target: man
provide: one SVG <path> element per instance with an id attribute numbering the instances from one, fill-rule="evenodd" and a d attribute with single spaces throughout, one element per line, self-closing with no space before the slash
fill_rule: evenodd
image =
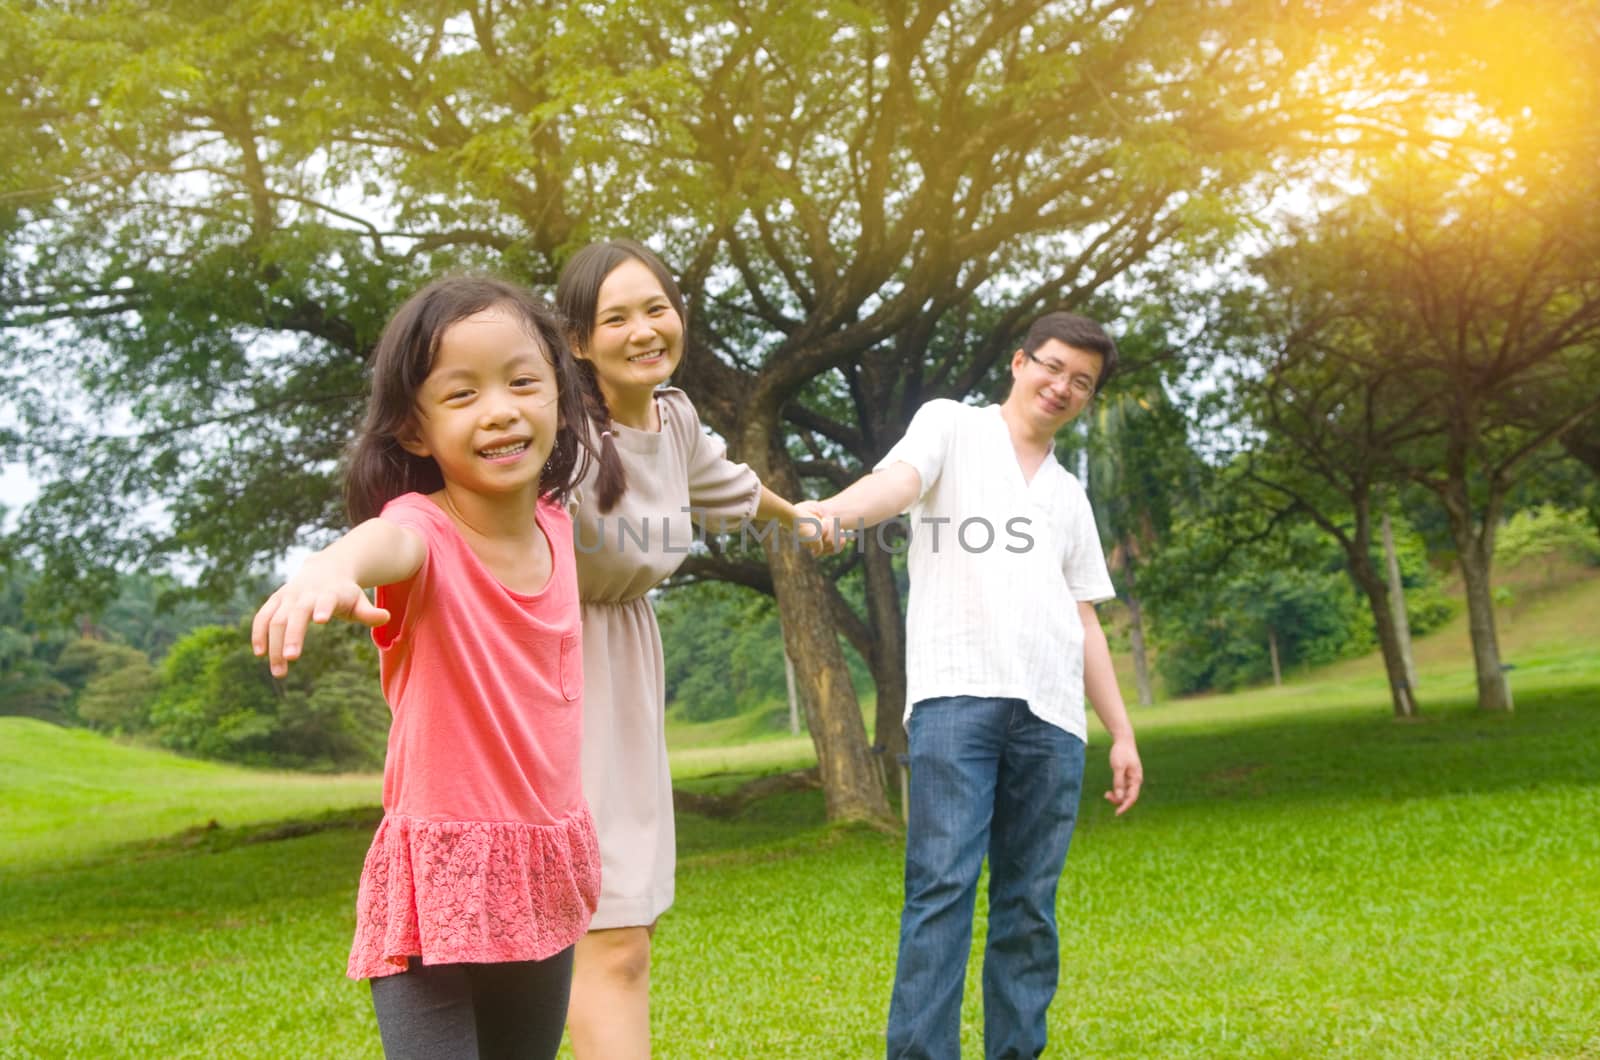
<path id="1" fill-rule="evenodd" d="M 1053 437 L 1084 409 L 1115 367 L 1116 346 L 1098 324 L 1070 313 L 1050 313 L 1034 323 L 1011 360 L 1012 386 L 1004 404 L 979 408 L 939 399 L 920 408 L 903 438 L 870 474 L 831 499 L 802 506 L 836 543 L 839 527 L 869 526 L 910 509 L 907 723 L 911 760 L 904 907 L 887 1038 L 889 1060 L 959 1058 L 959 1020 L 977 883 L 986 853 L 990 864 L 989 928 L 983 967 L 986 1057 L 1038 1057 L 1046 1043 L 1045 1015 L 1059 976 L 1055 897 L 1077 811 L 1085 751 L 1084 692 L 1111 737 L 1112 791 L 1105 793 L 1120 816 L 1138 800 L 1143 771 L 1094 603 L 1114 595 L 1083 486 L 1053 457 Z"/>

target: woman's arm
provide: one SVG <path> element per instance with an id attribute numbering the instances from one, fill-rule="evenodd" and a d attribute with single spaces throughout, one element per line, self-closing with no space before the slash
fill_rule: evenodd
<path id="1" fill-rule="evenodd" d="M 752 521 L 763 522 L 777 521 L 786 529 L 793 533 L 796 529 L 796 519 L 798 514 L 794 505 L 762 484 L 756 510 Z"/>
<path id="2" fill-rule="evenodd" d="M 802 502 L 798 505 L 793 504 L 762 485 L 757 508 L 751 521 L 761 523 L 769 523 L 775 521 L 785 530 L 795 535 L 797 541 L 814 555 L 821 555 L 825 548 L 826 533 L 821 520 L 810 509 L 812 502 Z"/>
<path id="3" fill-rule="evenodd" d="M 420 535 L 379 517 L 364 522 L 303 563 L 298 573 L 269 597 L 256 614 L 251 629 L 252 649 L 257 656 L 267 655 L 273 675 L 284 676 L 290 662 L 300 656 L 308 623 L 325 624 L 335 616 L 377 627 L 389 622 L 389 612 L 376 606 L 365 596 L 364 588 L 406 581 L 420 569 L 427 549 Z"/>

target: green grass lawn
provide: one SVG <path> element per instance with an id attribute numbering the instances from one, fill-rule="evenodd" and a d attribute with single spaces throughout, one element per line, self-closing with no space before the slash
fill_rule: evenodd
<path id="1" fill-rule="evenodd" d="M 1528 595 L 1506 629 L 1519 709 L 1509 717 L 1482 717 L 1471 705 L 1471 668 L 1448 628 L 1418 644 L 1424 720 L 1393 722 L 1374 660 L 1344 663 L 1283 687 L 1162 705 L 1137 715 L 1149 784 L 1139 808 L 1119 821 L 1098 798 L 1107 783 L 1103 754 L 1092 750 L 1082 817 L 1061 889 L 1063 982 L 1051 1015 L 1052 1055 L 1098 1057 L 1600 1057 L 1600 624 L 1600 581 L 1590 579 Z M 0 718 L 0 1056 L 378 1056 L 365 987 L 342 979 L 360 861 L 370 837 L 376 779 L 256 773 L 196 763 L 21 719 Z M 657 933 L 653 1013 L 657 1057 L 877 1057 L 893 968 L 901 869 L 898 837 L 823 824 L 820 792 L 790 792 L 759 801 L 731 821 L 681 815 L 678 902 Z M 687 776 L 803 765 L 810 753 L 781 733 L 754 739 L 729 723 L 730 758 L 708 764 L 717 740 L 675 730 L 674 765 Z M 975 962 L 964 1019 L 966 1053 L 981 1056 Z M 271 821 L 313 819 L 311 834 L 287 838 Z"/>

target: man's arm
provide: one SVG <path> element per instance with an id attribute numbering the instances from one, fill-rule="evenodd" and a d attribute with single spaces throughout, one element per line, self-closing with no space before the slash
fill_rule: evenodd
<path id="1" fill-rule="evenodd" d="M 1084 631 L 1084 682 L 1086 694 L 1097 716 L 1113 740 L 1110 756 L 1113 779 L 1112 790 L 1105 793 L 1105 798 L 1116 806 L 1117 816 L 1125 812 L 1138 800 L 1143 779 L 1143 773 L 1133 731 L 1113 668 L 1107 640 L 1092 602 L 1079 601 L 1078 608 Z"/>
<path id="2" fill-rule="evenodd" d="M 870 473 L 834 496 L 821 501 L 804 502 L 796 506 L 801 515 L 822 520 L 824 539 L 832 546 L 837 547 L 842 543 L 835 538 L 839 532 L 878 524 L 909 509 L 922 492 L 921 475 L 908 463 L 898 461 L 883 469 Z"/>

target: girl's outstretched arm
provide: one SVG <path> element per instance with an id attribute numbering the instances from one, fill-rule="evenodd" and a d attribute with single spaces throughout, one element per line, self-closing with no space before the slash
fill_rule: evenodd
<path id="1" fill-rule="evenodd" d="M 300 656 L 308 623 L 325 624 L 335 616 L 377 627 L 389 621 L 389 612 L 376 606 L 365 596 L 364 588 L 404 581 L 416 573 L 425 558 L 425 544 L 416 533 L 380 518 L 365 521 L 325 549 L 308 558 L 297 573 L 264 603 L 253 620 L 251 635 L 254 654 L 268 657 L 272 674 L 283 677 L 290 662 Z"/>

